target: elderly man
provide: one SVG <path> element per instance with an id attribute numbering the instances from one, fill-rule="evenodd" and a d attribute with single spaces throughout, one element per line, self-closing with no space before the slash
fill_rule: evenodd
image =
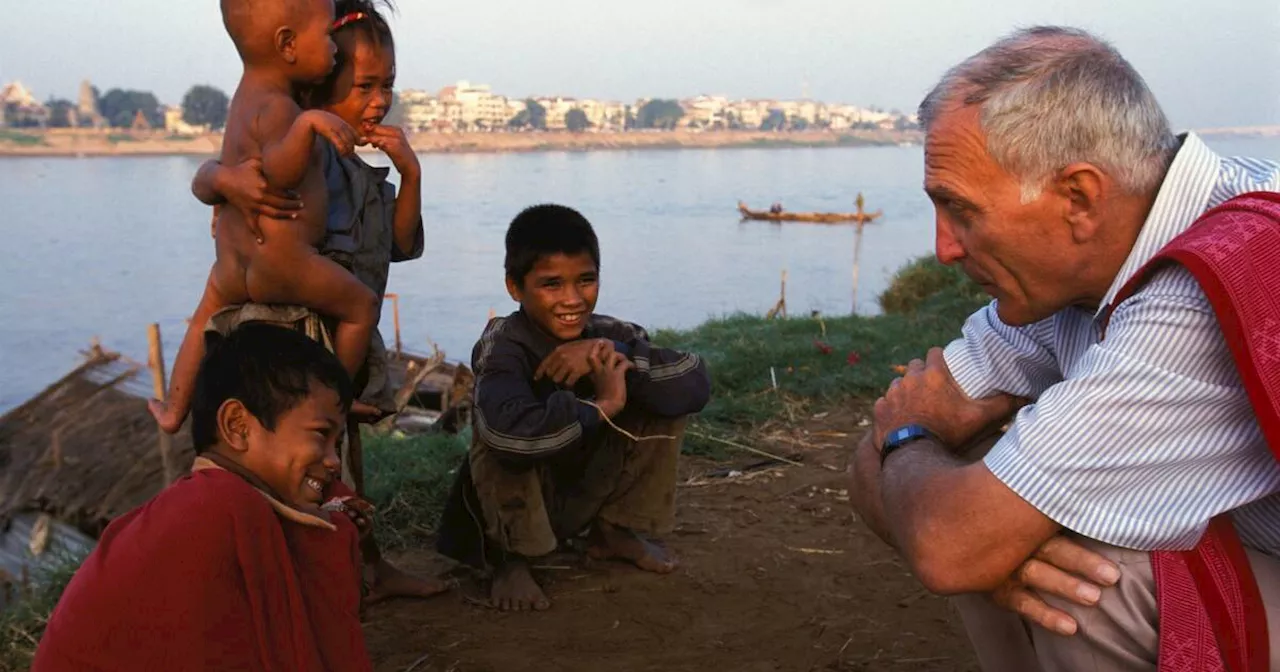
<path id="1" fill-rule="evenodd" d="M 925 189 L 936 208 L 936 255 L 943 263 L 958 264 L 996 300 L 970 317 L 959 340 L 913 363 L 876 404 L 873 431 L 853 454 L 855 506 L 868 525 L 900 552 L 918 578 L 933 592 L 955 595 L 984 669 L 1022 670 L 1154 670 L 1160 650 L 1159 622 L 1150 552 L 1191 549 L 1214 517 L 1229 511 L 1243 541 L 1272 624 L 1270 642 L 1276 642 L 1280 585 L 1280 468 L 1269 453 L 1213 310 L 1195 278 L 1181 265 L 1162 267 L 1126 299 L 1120 290 L 1153 256 L 1207 210 L 1239 194 L 1280 188 L 1280 168 L 1270 162 L 1217 157 L 1196 135 L 1175 136 L 1145 82 L 1113 48 L 1083 31 L 1052 27 L 1026 29 L 998 42 L 952 69 L 921 104 L 920 121 L 926 130 Z M 984 456 L 965 449 L 996 434 L 1007 421 L 1008 427 Z M 1031 628 L 994 606 L 992 599 L 1037 625 Z M 1271 645 L 1271 667 L 1280 670 L 1280 646 Z"/>

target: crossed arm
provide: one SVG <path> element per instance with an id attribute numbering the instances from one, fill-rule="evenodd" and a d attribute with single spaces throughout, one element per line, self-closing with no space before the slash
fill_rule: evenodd
<path id="1" fill-rule="evenodd" d="M 897 549 L 927 587 L 939 593 L 988 592 L 1033 621 L 1062 632 L 1065 624 L 1026 604 L 1036 595 L 1021 588 L 1012 602 L 1009 591 L 1023 583 L 1086 605 L 1119 574 L 1095 555 L 1084 565 L 1062 558 L 1067 538 L 1058 535 L 1061 521 L 1077 533 L 1115 545 L 1149 550 L 1182 548 L 1199 537 L 1199 522 L 1268 494 L 1251 487 L 1255 452 L 1264 449 L 1214 316 L 1184 270 L 1170 270 L 1156 276 L 1151 290 L 1122 304 L 1114 311 L 1106 341 L 1063 346 L 1082 348 L 1060 365 L 1049 338 L 1037 344 L 1037 330 L 984 323 L 991 311 L 977 313 L 966 327 L 965 339 L 949 348 L 945 362 L 940 349 L 913 363 L 875 405 L 875 431 L 854 451 L 855 507 L 873 530 Z M 1036 399 L 1036 405 L 1020 411 L 985 461 L 973 461 L 956 450 L 1009 418 L 1021 402 L 999 391 L 1013 391 Z M 885 432 L 908 423 L 920 423 L 939 435 L 937 441 L 918 441 L 891 454 L 881 467 L 879 451 Z M 1088 322 L 1068 322 L 1058 333 L 1071 335 L 1092 328 Z M 1183 515 L 1150 525 L 1152 512 L 1171 510 Z M 1202 488 L 1231 493 L 1229 500 L 1194 496 Z M 1065 380 L 1057 372 L 1068 367 L 1073 374 Z"/>
<path id="2" fill-rule="evenodd" d="M 958 456 L 936 442 L 918 442 L 891 455 L 881 470 L 880 442 L 884 439 L 879 421 L 856 447 L 851 462 L 851 501 L 865 524 L 884 541 L 898 550 L 927 588 L 937 593 L 988 592 L 996 603 L 1045 628 L 1067 636 L 1075 633 L 1079 625 L 1066 613 L 1049 606 L 1040 595 L 1052 594 L 1085 606 L 1096 604 L 1103 588 L 1119 580 L 1119 569 L 1106 559 L 1057 534 L 1059 528 L 998 481 L 973 454 Z M 1011 413 L 1021 401 L 1011 396 L 990 401 L 991 414 Z M 1012 542 L 989 557 L 990 539 L 1002 539 Z M 1022 520 L 1020 533 L 1005 537 L 1010 518 Z M 880 402 L 876 420 L 888 417 L 886 405 Z M 936 510 L 924 504 L 931 501 L 942 503 Z M 918 360 L 911 365 L 918 371 L 926 366 Z M 993 527 L 998 527 L 998 534 L 986 534 Z"/>

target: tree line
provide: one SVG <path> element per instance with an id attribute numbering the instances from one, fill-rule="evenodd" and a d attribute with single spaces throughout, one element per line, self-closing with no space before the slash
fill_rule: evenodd
<path id="1" fill-rule="evenodd" d="M 116 128 L 131 128 L 139 115 L 153 128 L 163 128 L 165 124 L 164 109 L 153 92 L 129 89 L 113 88 L 103 93 L 95 86 L 91 90 L 97 112 L 105 126 Z M 182 100 L 183 121 L 190 125 L 220 130 L 225 126 L 229 104 L 228 96 L 218 88 L 207 85 L 195 85 L 187 92 Z M 48 113 L 43 125 L 53 128 L 96 125 L 94 119 L 81 117 L 78 104 L 64 98 L 55 97 L 45 103 Z M 40 126 L 39 120 L 27 118 L 12 124 L 18 126 Z M 8 109 L 5 116 L 16 117 L 16 110 Z"/>

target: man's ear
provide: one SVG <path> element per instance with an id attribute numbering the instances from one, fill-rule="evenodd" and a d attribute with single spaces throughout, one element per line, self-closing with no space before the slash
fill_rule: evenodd
<path id="1" fill-rule="evenodd" d="M 519 285 L 509 276 L 505 276 L 505 282 L 508 293 L 512 299 L 518 303 L 522 301 L 523 292 Z"/>
<path id="2" fill-rule="evenodd" d="M 1080 162 L 1067 165 L 1054 179 L 1052 189 L 1065 200 L 1065 219 L 1070 228 L 1075 243 L 1087 243 L 1097 235 L 1102 226 L 1102 212 L 1105 199 L 1109 196 L 1108 191 L 1112 184 L 1104 172 L 1092 164 Z"/>
<path id="3" fill-rule="evenodd" d="M 236 399 L 229 399 L 222 404 L 217 413 L 217 428 L 220 439 L 234 451 L 242 453 L 248 450 L 248 436 L 250 424 L 253 420 L 252 416 L 242 402 Z"/>
<path id="4" fill-rule="evenodd" d="M 294 30 L 286 25 L 276 30 L 273 37 L 275 49 L 287 63 L 292 64 L 296 63 L 297 59 L 297 52 L 296 48 L 297 36 Z"/>

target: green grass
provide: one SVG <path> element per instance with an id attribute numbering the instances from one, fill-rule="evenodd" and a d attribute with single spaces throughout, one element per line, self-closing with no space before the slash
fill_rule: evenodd
<path id="1" fill-rule="evenodd" d="M 712 401 L 693 423 L 694 431 L 729 439 L 746 436 L 766 422 L 786 417 L 786 411 L 804 413 L 852 399 L 872 400 L 899 374 L 892 368 L 924 355 L 930 347 L 945 344 L 957 336 L 965 318 L 988 300 L 978 287 L 958 273 L 926 258 L 906 266 L 882 297 L 885 314 L 872 317 L 853 316 L 767 320 L 761 317 L 742 315 L 713 320 L 689 331 L 658 331 L 653 338 L 657 344 L 698 353 L 707 361 L 712 377 Z M 718 454 L 713 445 L 693 437 L 685 445 L 691 452 Z"/>
<path id="2" fill-rule="evenodd" d="M 113 133 L 107 135 L 107 142 L 114 144 L 125 142 L 137 142 L 138 139 L 127 133 Z"/>
<path id="3" fill-rule="evenodd" d="M 886 313 L 905 314 L 916 314 L 927 301 L 929 310 L 949 312 L 947 305 L 940 305 L 939 301 L 954 300 L 965 306 L 981 306 L 989 300 L 980 287 L 967 279 L 957 267 L 943 266 L 932 257 L 922 257 L 911 262 L 897 272 L 892 283 L 879 298 L 880 305 Z"/>
<path id="4" fill-rule="evenodd" d="M 4 610 L 0 612 L 0 672 L 16 672 L 29 669 L 38 642 L 43 634 L 48 619 L 66 587 L 83 560 L 82 556 L 65 552 L 46 567 L 36 572 L 29 584 L 18 589 L 14 601 Z"/>
<path id="5" fill-rule="evenodd" d="M 47 144 L 42 136 L 33 134 L 25 133 L 14 130 L 0 129 L 0 142 L 6 142 L 22 146 L 35 146 Z"/>
<path id="6" fill-rule="evenodd" d="M 433 533 L 456 472 L 467 453 L 470 437 L 469 429 L 458 435 L 435 434 L 403 437 L 366 434 L 363 441 L 365 484 L 365 495 L 377 508 L 375 519 L 375 535 L 383 547 L 392 549 L 425 545 Z"/>

